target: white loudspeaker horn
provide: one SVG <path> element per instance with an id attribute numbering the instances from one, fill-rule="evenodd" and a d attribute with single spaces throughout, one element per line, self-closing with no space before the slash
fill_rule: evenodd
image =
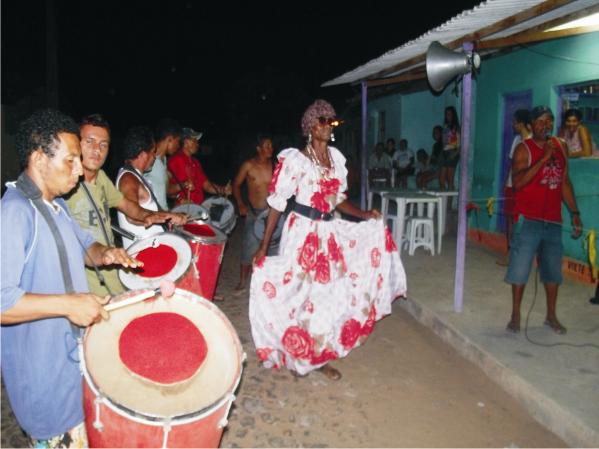
<path id="1" fill-rule="evenodd" d="M 477 69 L 480 65 L 480 56 L 476 53 L 469 54 L 453 51 L 445 47 L 435 40 L 430 45 L 426 55 L 426 70 L 429 83 L 433 90 L 438 92 L 442 90 L 450 80 L 459 75 L 462 75 L 471 71 L 473 67 Z"/>

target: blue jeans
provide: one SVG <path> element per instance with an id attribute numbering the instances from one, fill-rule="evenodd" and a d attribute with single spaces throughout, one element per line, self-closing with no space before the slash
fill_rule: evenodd
<path id="1" fill-rule="evenodd" d="M 562 284 L 562 274 L 561 270 L 563 249 L 562 240 L 562 225 L 558 224 L 528 219 L 521 217 L 514 226 L 514 231 L 512 236 L 509 257 L 509 264 L 505 278 L 505 282 L 518 285 L 525 285 L 528 280 L 534 257 L 538 255 L 539 270 L 542 283 Z"/>

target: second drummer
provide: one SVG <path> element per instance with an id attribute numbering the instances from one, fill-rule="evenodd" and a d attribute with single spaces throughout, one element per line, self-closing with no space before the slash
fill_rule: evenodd
<path id="1" fill-rule="evenodd" d="M 239 209 L 239 215 L 246 217 L 243 231 L 241 256 L 240 279 L 234 293 L 240 294 L 245 291 L 247 282 L 252 268 L 252 258 L 258 248 L 260 242 L 253 232 L 256 217 L 268 207 L 266 200 L 269 193 L 269 188 L 272 177 L 273 166 L 272 161 L 273 148 L 271 136 L 261 135 L 257 137 L 256 155 L 245 161 L 241 166 L 233 182 L 233 193 Z M 241 186 L 247 181 L 248 205 L 241 195 Z"/>

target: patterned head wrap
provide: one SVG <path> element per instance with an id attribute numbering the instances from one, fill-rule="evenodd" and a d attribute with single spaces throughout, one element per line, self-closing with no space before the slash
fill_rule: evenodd
<path id="1" fill-rule="evenodd" d="M 336 113 L 332 105 L 326 101 L 321 99 L 318 99 L 308 107 L 304 113 L 302 119 L 301 123 L 302 131 L 304 136 L 308 136 L 312 128 L 321 116 L 330 118 L 331 117 L 335 117 Z"/>

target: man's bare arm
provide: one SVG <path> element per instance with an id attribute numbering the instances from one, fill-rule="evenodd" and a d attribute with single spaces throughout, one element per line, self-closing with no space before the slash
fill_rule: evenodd
<path id="1" fill-rule="evenodd" d="M 250 163 L 247 161 L 242 164 L 233 182 L 233 195 L 237 203 L 240 215 L 243 216 L 247 215 L 248 211 L 248 207 L 243 200 L 241 194 L 241 186 L 245 181 L 250 168 Z"/>

